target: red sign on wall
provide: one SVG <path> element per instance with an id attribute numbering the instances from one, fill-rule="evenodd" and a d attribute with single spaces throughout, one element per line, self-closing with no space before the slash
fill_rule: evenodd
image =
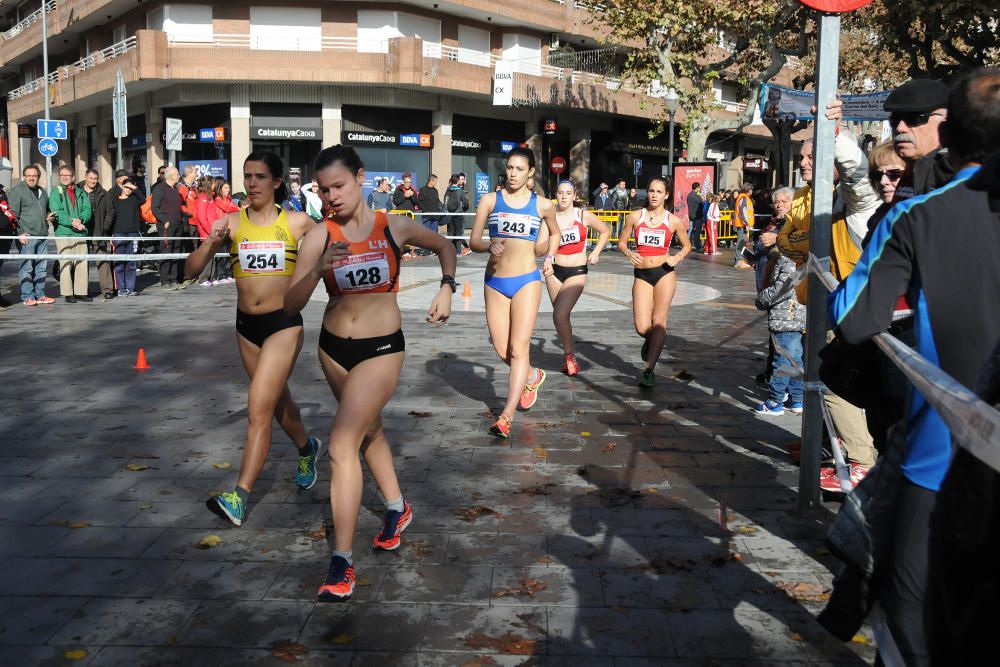
<path id="1" fill-rule="evenodd" d="M 566 169 L 567 165 L 565 159 L 561 157 L 555 157 L 551 159 L 550 168 L 552 172 L 558 175 L 563 173 Z"/>

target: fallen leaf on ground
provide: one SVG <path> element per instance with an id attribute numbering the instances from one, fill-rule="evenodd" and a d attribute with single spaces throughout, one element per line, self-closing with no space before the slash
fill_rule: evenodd
<path id="1" fill-rule="evenodd" d="M 483 506 L 475 506 L 477 507 L 463 508 L 453 508 L 452 512 L 462 520 L 471 522 L 476 520 L 481 516 L 486 515 L 490 515 L 499 517 L 500 515 L 496 510 Z"/>
<path id="2" fill-rule="evenodd" d="M 658 489 L 654 487 L 646 487 L 642 489 L 642 491 L 649 494 L 653 494 L 658 493 Z"/>
<path id="3" fill-rule="evenodd" d="M 410 411 L 407 415 L 419 418 L 428 418 L 432 416 L 432 412 L 416 411 Z"/>
<path id="4" fill-rule="evenodd" d="M 356 580 L 356 585 L 362 587 L 366 587 L 371 585 L 371 578 L 364 577 Z"/>
<path id="5" fill-rule="evenodd" d="M 543 460 L 547 460 L 548 456 L 548 451 L 543 447 L 536 447 L 532 449 L 538 457 Z"/>
<path id="6" fill-rule="evenodd" d="M 334 637 L 332 641 L 336 644 L 347 644 L 353 642 L 353 636 L 347 633 L 343 633 Z"/>
<path id="7" fill-rule="evenodd" d="M 803 637 L 798 633 L 792 633 L 790 636 L 791 639 L 795 641 L 803 641 Z"/>
<path id="8" fill-rule="evenodd" d="M 417 540 L 410 540 L 406 542 L 409 549 L 413 551 L 418 556 L 422 557 L 430 555 L 433 553 L 433 548 L 421 541 Z"/>
<path id="9" fill-rule="evenodd" d="M 80 660 L 84 658 L 88 655 L 87 651 L 83 649 L 76 649 L 72 650 L 68 650 L 64 652 L 64 658 L 71 660 Z"/>
<path id="10" fill-rule="evenodd" d="M 802 601 L 824 601 L 830 599 L 830 593 L 815 583 L 807 582 L 780 582 L 776 582 L 776 587 L 784 591 L 791 598 Z"/>
<path id="11" fill-rule="evenodd" d="M 145 470 L 149 468 L 149 466 L 145 464 L 134 463 L 130 463 L 125 466 L 125 468 L 131 471 L 141 471 Z"/>
<path id="12" fill-rule="evenodd" d="M 523 578 L 518 580 L 518 586 L 500 590 L 494 593 L 494 597 L 524 597 L 522 596 L 532 597 L 536 594 L 547 589 L 546 583 L 533 578 Z"/>
<path id="13" fill-rule="evenodd" d="M 211 534 L 204 537 L 197 543 L 196 547 L 203 549 L 208 549 L 216 547 L 221 543 L 221 537 L 215 534 Z"/>
<path id="14" fill-rule="evenodd" d="M 603 449 L 602 451 L 606 453 L 612 452 L 617 446 L 615 443 L 608 443 Z"/>
<path id="15" fill-rule="evenodd" d="M 747 535 L 751 535 L 755 534 L 760 531 L 758 527 L 752 526 L 738 526 L 733 530 L 741 534 Z"/>
<path id="16" fill-rule="evenodd" d="M 868 645 L 870 642 L 868 638 L 864 635 L 859 633 L 854 635 L 851 640 L 854 643 L 864 645 Z"/>
<path id="17" fill-rule="evenodd" d="M 214 468 L 219 469 L 229 469 L 232 465 L 228 462 L 218 462 L 212 464 Z"/>
<path id="18" fill-rule="evenodd" d="M 282 662 L 289 663 L 297 663 L 301 657 L 308 653 L 308 647 L 295 643 L 290 640 L 280 640 L 274 642 L 271 647 L 271 655 Z"/>
<path id="19" fill-rule="evenodd" d="M 550 495 L 549 488 L 557 485 L 553 483 L 545 483 L 547 484 L 523 488 L 516 493 L 519 493 L 534 496 L 545 496 Z"/>
<path id="20" fill-rule="evenodd" d="M 321 528 L 316 530 L 306 531 L 305 534 L 308 537 L 315 540 L 325 540 L 330 534 L 330 526 L 325 521 Z"/>
<path id="21" fill-rule="evenodd" d="M 684 381 L 689 381 L 694 379 L 694 375 L 685 370 L 682 370 L 675 375 L 676 379 Z"/>
<path id="22" fill-rule="evenodd" d="M 148 510 L 153 508 L 153 504 L 150 502 L 144 502 L 146 503 L 142 503 L 139 507 L 140 510 Z"/>
<path id="23" fill-rule="evenodd" d="M 815 554 L 820 556 L 825 555 L 830 555 L 831 552 L 827 548 L 823 547 L 820 547 L 815 550 Z"/>
<path id="24" fill-rule="evenodd" d="M 537 562 L 544 564 L 550 564 L 556 561 L 547 555 L 544 555 L 539 558 Z"/>
<path id="25" fill-rule="evenodd" d="M 723 566 L 732 561 L 741 561 L 742 559 L 741 554 L 731 551 L 721 552 L 711 556 L 705 556 L 713 565 L 719 567 Z"/>
<path id="26" fill-rule="evenodd" d="M 588 437 L 592 434 L 590 432 L 584 431 L 579 434 L 584 437 Z"/>
<path id="27" fill-rule="evenodd" d="M 89 522 L 83 521 L 70 522 L 70 521 L 64 519 L 62 520 L 57 520 L 49 521 L 50 525 L 63 526 L 72 529 L 77 529 L 89 527 L 92 525 Z"/>
<path id="28" fill-rule="evenodd" d="M 508 631 L 507 633 L 498 637 L 492 637 L 479 632 L 465 639 L 465 645 L 471 648 L 488 648 L 493 649 L 502 654 L 531 655 L 536 652 L 537 641 L 525 638 Z"/>

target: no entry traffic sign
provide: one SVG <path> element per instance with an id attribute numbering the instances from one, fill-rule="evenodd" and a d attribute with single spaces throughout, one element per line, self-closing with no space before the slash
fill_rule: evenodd
<path id="1" fill-rule="evenodd" d="M 871 3 L 874 0 L 800 0 L 801 3 L 813 9 L 828 13 L 843 13 L 855 10 Z"/>
<path id="2" fill-rule="evenodd" d="M 558 175 L 562 174 L 566 169 L 567 165 L 565 159 L 561 157 L 555 157 L 551 159 L 550 168 L 552 172 Z"/>

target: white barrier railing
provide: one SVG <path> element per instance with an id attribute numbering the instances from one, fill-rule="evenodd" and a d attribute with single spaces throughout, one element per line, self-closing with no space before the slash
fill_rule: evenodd
<path id="1" fill-rule="evenodd" d="M 43 8 L 39 8 L 29 14 L 11 28 L 0 34 L 0 41 L 5 41 L 13 38 L 35 23 L 41 21 Z M 44 4 L 45 13 L 48 14 L 55 10 L 56 4 L 56 0 L 50 0 Z"/>
<path id="2" fill-rule="evenodd" d="M 103 63 L 123 55 L 137 47 L 136 37 L 132 36 L 97 52 L 92 53 L 71 64 L 57 67 L 48 75 L 48 82 L 52 84 L 93 68 Z M 15 99 L 34 92 L 44 87 L 44 77 L 39 78 L 9 92 L 8 99 Z"/>

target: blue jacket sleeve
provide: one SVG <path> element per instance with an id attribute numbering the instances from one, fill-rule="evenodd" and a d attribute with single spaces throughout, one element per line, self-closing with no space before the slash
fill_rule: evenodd
<path id="1" fill-rule="evenodd" d="M 829 297 L 829 316 L 834 329 L 843 340 L 851 344 L 860 343 L 887 329 L 891 323 L 896 302 L 910 287 L 914 256 L 909 216 L 905 201 L 892 209 L 876 228 L 856 267 L 847 278 Z"/>

